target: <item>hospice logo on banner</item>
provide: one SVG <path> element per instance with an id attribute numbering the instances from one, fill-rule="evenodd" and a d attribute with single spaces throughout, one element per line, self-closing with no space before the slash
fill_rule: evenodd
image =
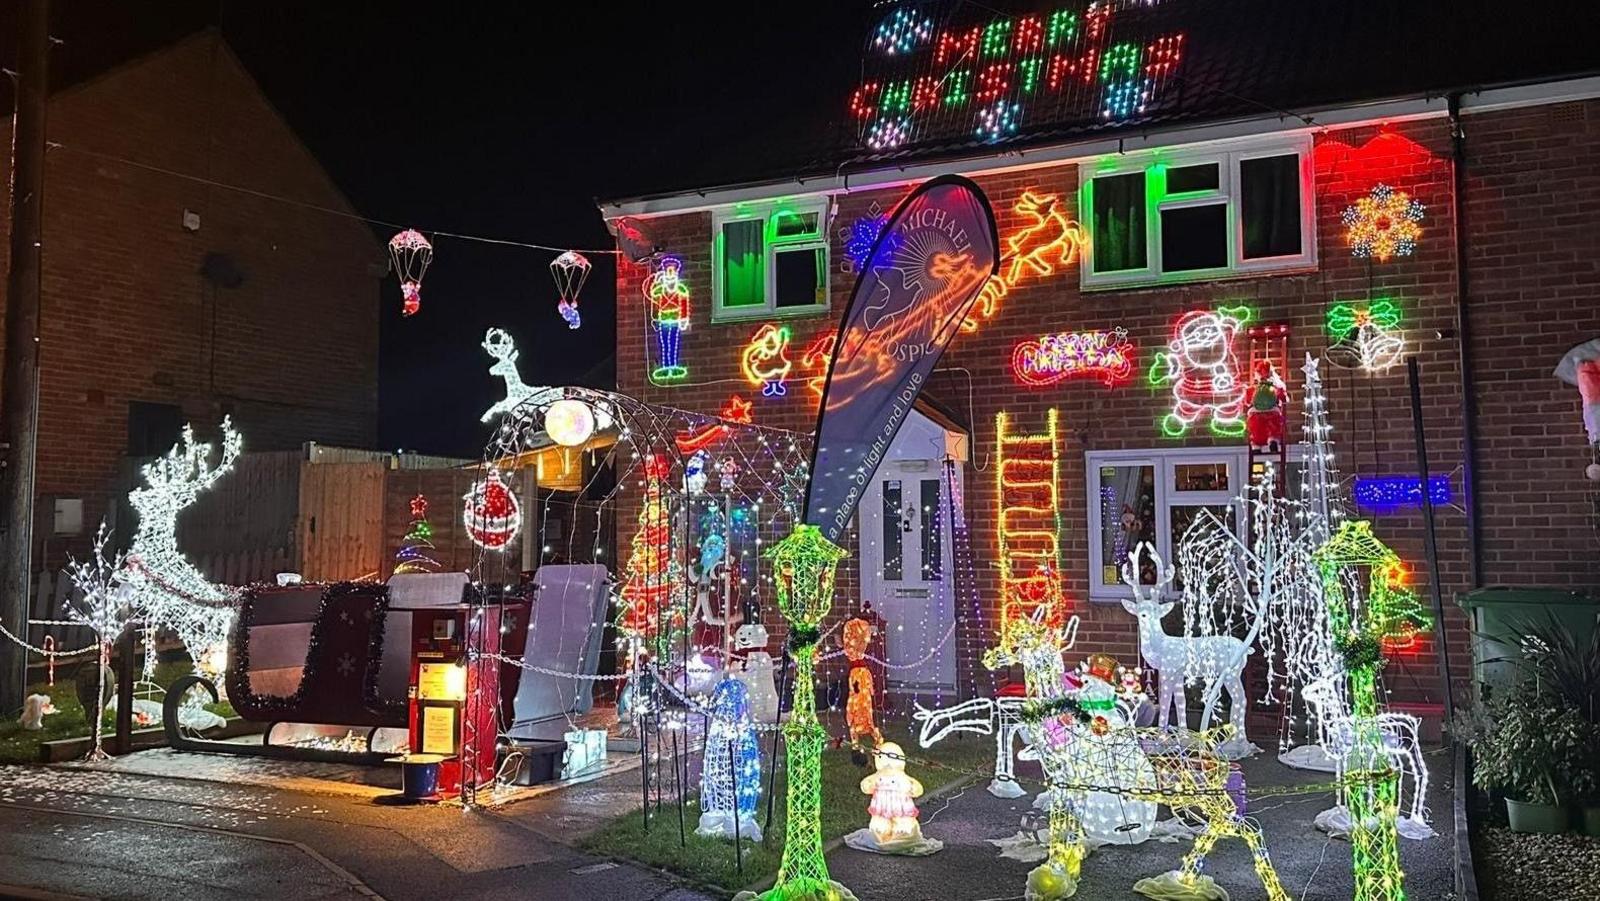
<path id="1" fill-rule="evenodd" d="M 960 176 L 941 176 L 919 186 L 890 215 L 858 275 L 841 327 L 820 410 L 804 519 L 837 545 L 866 488 L 941 355 L 955 335 L 983 284 L 997 271 L 999 253 L 994 214 L 986 197 L 975 183 Z"/>

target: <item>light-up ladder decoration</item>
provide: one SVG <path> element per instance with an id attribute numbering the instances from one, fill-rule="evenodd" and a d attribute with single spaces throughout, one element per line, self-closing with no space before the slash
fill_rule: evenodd
<path id="1" fill-rule="evenodd" d="M 1061 526 L 1059 500 L 1058 412 L 1053 408 L 1047 412 L 1045 431 L 1030 434 L 1010 431 L 1010 415 L 1001 411 L 996 418 L 998 458 L 995 469 L 999 515 L 998 544 L 1002 589 L 999 647 L 1008 653 L 1013 651 L 1015 624 L 1031 621 L 1036 610 L 1047 606 L 1046 621 L 1053 627 L 1061 628 L 1064 611 L 1059 572 Z"/>

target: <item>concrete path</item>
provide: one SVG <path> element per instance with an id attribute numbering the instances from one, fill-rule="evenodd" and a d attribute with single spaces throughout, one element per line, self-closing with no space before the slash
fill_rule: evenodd
<path id="1" fill-rule="evenodd" d="M 14 766 L 0 768 L 0 897 L 18 890 L 120 899 L 269 897 L 273 900 L 376 897 L 390 899 L 487 898 L 548 899 L 599 898 L 632 901 L 701 899 L 655 873 L 586 856 L 523 825 L 504 811 L 464 812 L 454 808 L 381 806 L 345 785 L 328 792 L 306 790 L 317 781 L 307 778 L 290 788 L 135 773 Z"/>

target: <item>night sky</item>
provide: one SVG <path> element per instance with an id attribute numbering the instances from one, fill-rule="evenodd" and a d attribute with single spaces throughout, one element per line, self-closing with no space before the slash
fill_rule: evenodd
<path id="1" fill-rule="evenodd" d="M 54 0 L 52 79 L 69 84 L 207 25 L 217 25 L 247 67 L 363 215 L 418 227 L 564 246 L 611 247 L 593 200 L 716 181 L 724 173 L 750 171 L 751 162 L 830 137 L 858 68 L 866 3 L 717 4 L 254 2 Z M 386 279 L 381 306 L 381 446 L 477 457 L 489 435 L 477 418 L 503 391 L 479 345 L 487 326 L 504 326 L 517 338 L 523 376 L 530 384 L 609 383 L 614 335 L 614 269 L 608 256 L 590 255 L 595 268 L 582 295 L 583 328 L 572 332 L 557 315 L 547 253 L 438 238 L 419 316 L 401 319 L 398 286 Z M 5 61 L 15 58 L 15 9 L 0 14 Z"/>

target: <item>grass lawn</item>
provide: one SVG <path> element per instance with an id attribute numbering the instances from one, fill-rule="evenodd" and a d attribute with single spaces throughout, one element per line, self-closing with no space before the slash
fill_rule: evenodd
<path id="1" fill-rule="evenodd" d="M 73 678 L 78 666 L 69 664 L 57 667 L 56 682 L 52 687 L 41 681 L 29 687 L 29 694 L 47 694 L 58 712 L 46 716 L 40 731 L 24 731 L 17 720 L 11 719 L 0 722 L 0 763 L 33 763 L 39 761 L 39 745 L 45 741 L 89 736 L 89 717 L 77 699 Z M 193 671 L 191 663 L 185 660 L 157 663 L 154 681 L 164 688 Z M 114 733 L 115 723 L 114 712 L 108 710 L 103 721 L 103 734 L 109 738 Z M 207 705 L 207 709 L 225 717 L 236 715 L 229 704 Z"/>
<path id="2" fill-rule="evenodd" d="M 676 807 L 664 801 L 658 817 L 652 809 L 649 831 L 644 830 L 643 818 L 637 811 L 614 820 L 582 840 L 581 847 L 591 852 L 629 860 L 676 874 L 698 884 L 729 893 L 777 873 L 784 843 L 786 773 L 780 768 L 774 789 L 776 802 L 771 826 L 760 843 L 745 842 L 743 874 L 738 873 L 732 842 L 695 836 L 700 810 L 692 803 L 684 805 L 686 847 L 680 843 Z M 909 774 L 921 781 L 928 793 L 974 773 L 992 773 L 995 741 L 990 736 L 953 737 L 925 750 L 918 747 L 902 721 L 880 724 L 887 740 L 898 742 L 907 752 Z M 859 789 L 860 780 L 871 770 L 852 764 L 849 748 L 827 748 L 823 754 L 822 825 L 825 843 L 867 825 L 867 797 Z M 820 718 L 831 737 L 844 733 L 842 716 L 826 714 Z M 758 820 L 764 822 L 767 799 L 763 792 Z M 768 767 L 768 738 L 763 744 L 763 767 Z M 784 756 L 784 747 L 780 742 L 779 755 Z"/>

